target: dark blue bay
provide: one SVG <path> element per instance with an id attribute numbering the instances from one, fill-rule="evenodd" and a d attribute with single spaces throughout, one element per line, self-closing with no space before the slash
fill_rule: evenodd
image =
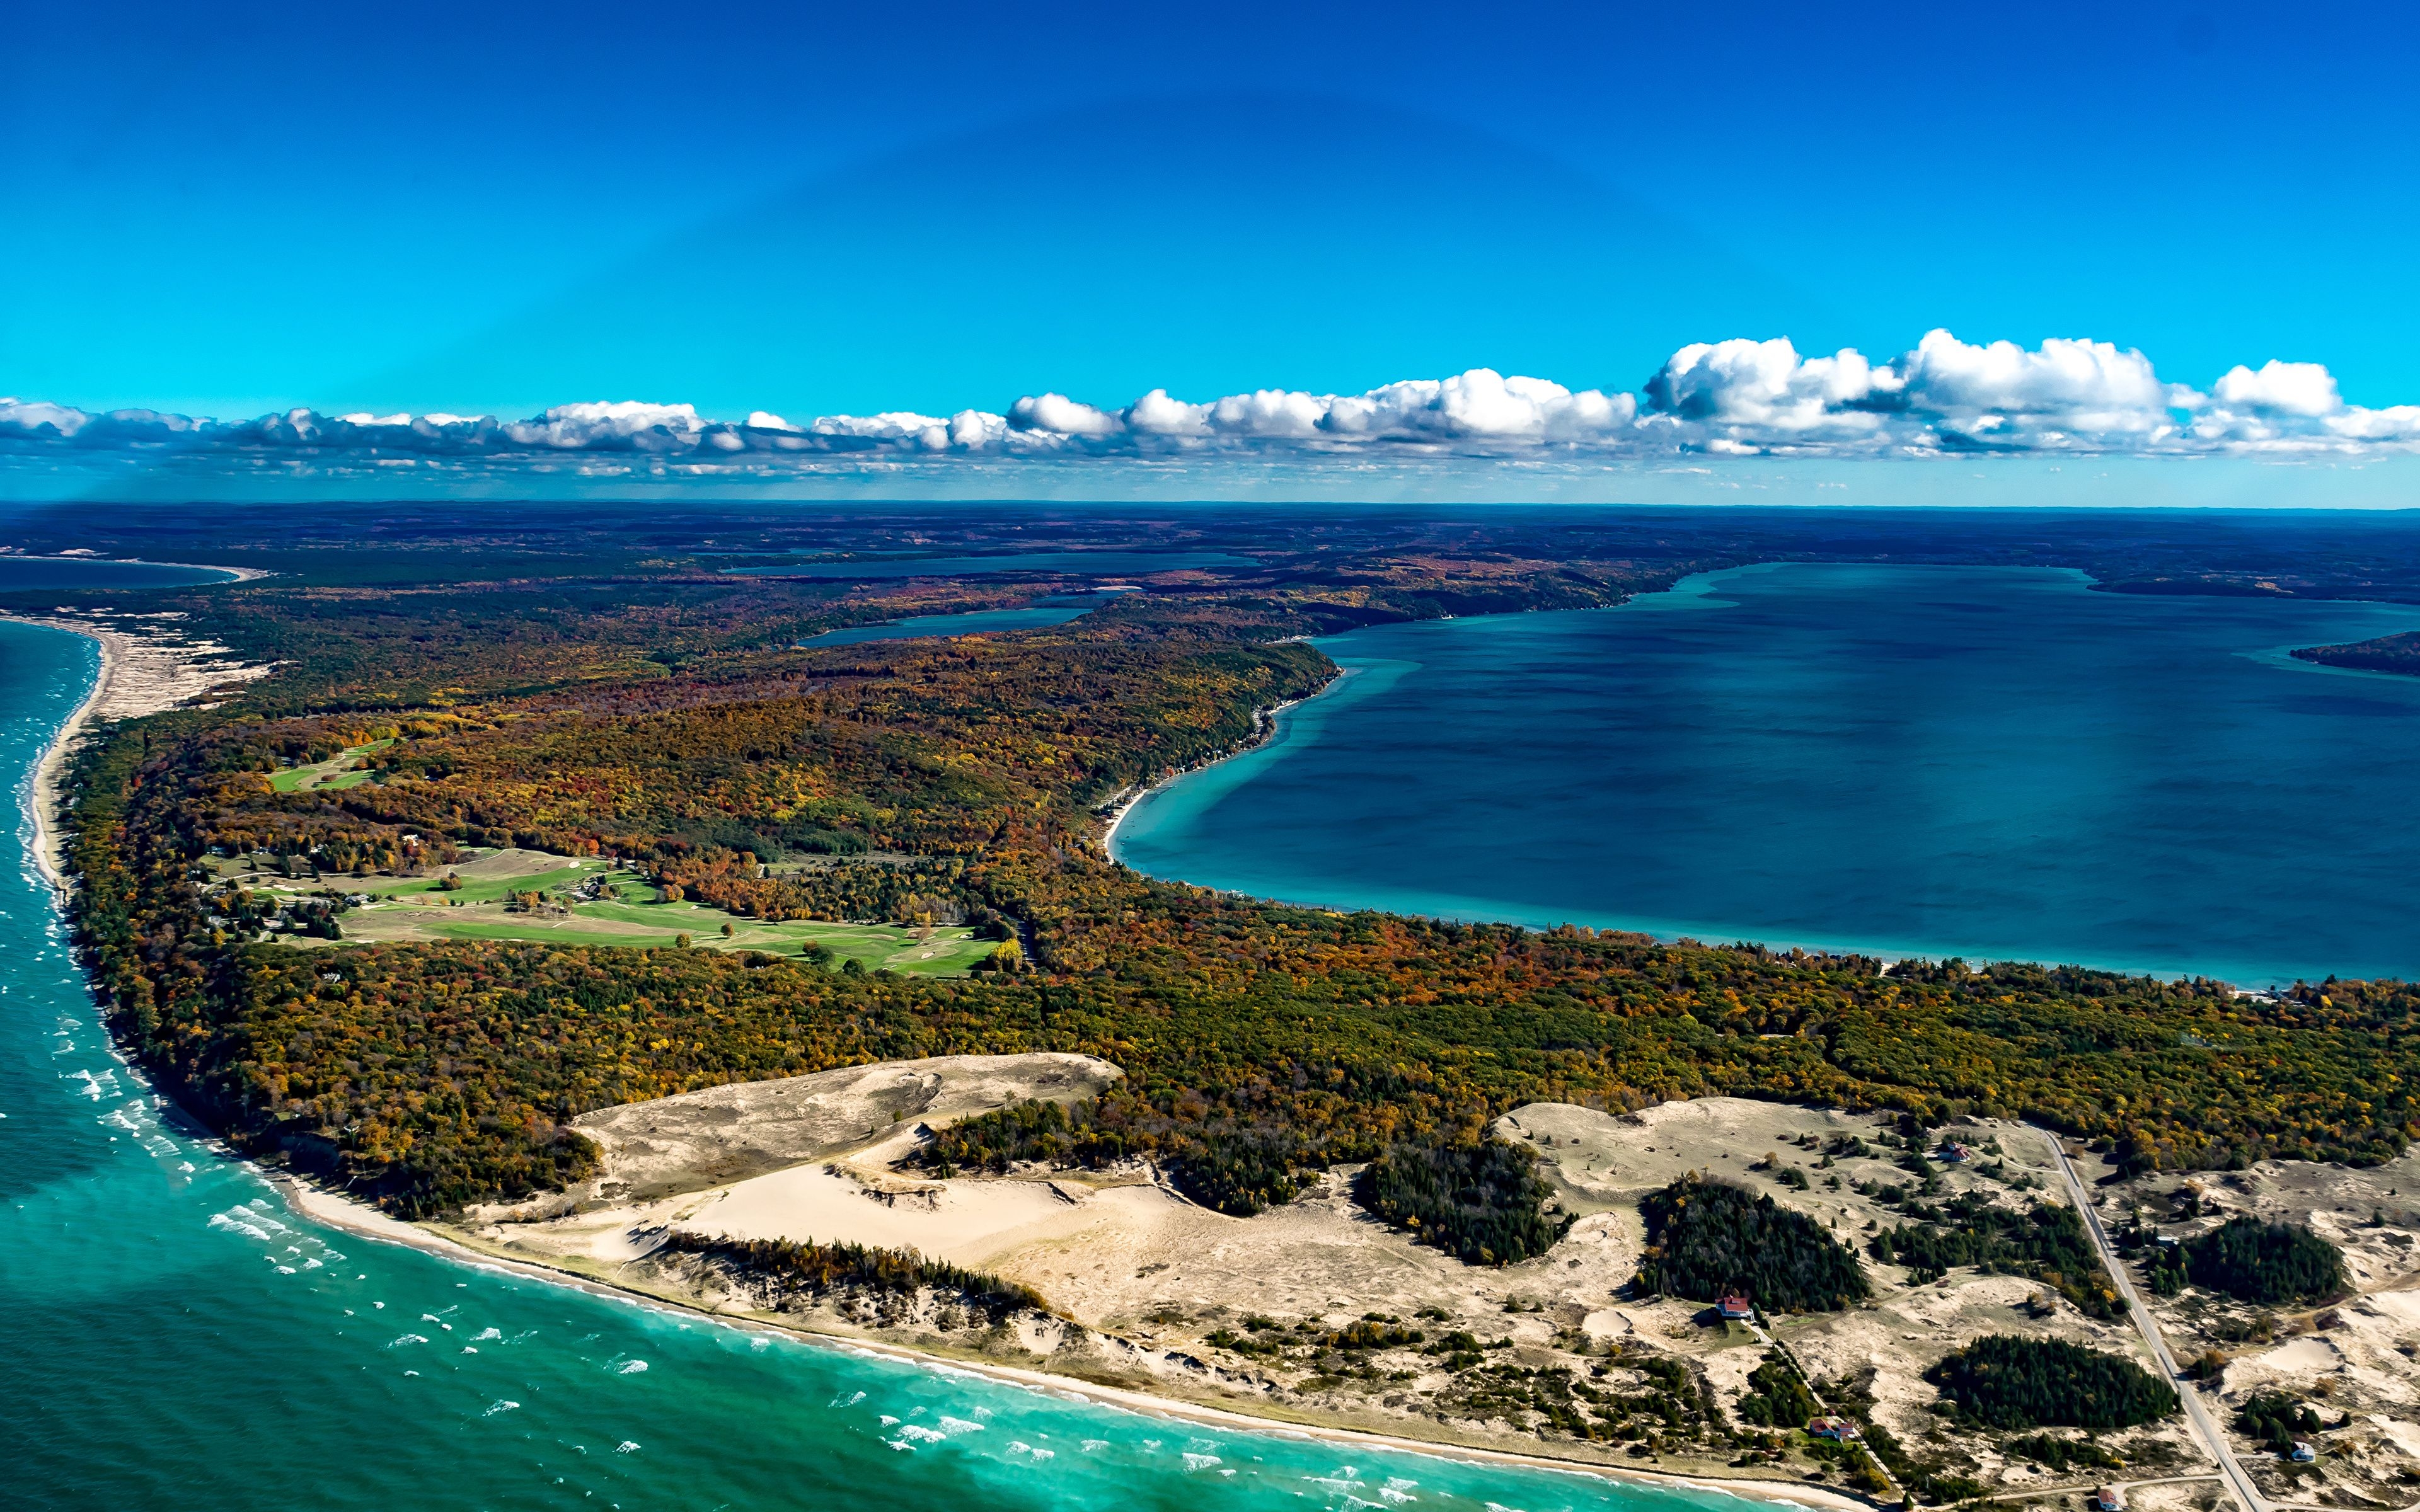
<path id="1" fill-rule="evenodd" d="M 2420 680 L 2333 671 L 2290 660 L 2287 649 L 2420 628 L 2420 607 L 2096 593 L 2080 574 L 2046 569 L 1791 564 L 1712 574 L 1616 609 L 1382 626 L 1320 641 L 1350 675 L 1331 692 L 1283 715 L 1271 744 L 1151 795 L 1118 830 L 1118 856 L 1151 873 L 1294 901 L 1548 925 L 1564 921 L 1706 938 L 2206 973 L 2248 985 L 2325 976 L 2420 975 Z"/>

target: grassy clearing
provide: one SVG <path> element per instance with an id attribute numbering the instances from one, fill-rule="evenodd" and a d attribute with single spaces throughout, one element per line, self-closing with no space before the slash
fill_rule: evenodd
<path id="1" fill-rule="evenodd" d="M 761 922 L 685 903 L 635 905 L 608 903 L 574 904 L 566 915 L 545 915 L 507 912 L 502 903 L 412 903 L 397 901 L 354 909 L 341 919 L 347 941 L 366 942 L 426 940 L 512 940 L 643 948 L 675 948 L 686 934 L 694 948 L 799 956 L 814 944 L 826 948 L 833 969 L 853 959 L 865 967 L 924 975 L 961 975 L 994 948 L 964 928 L 936 929 L 921 942 L 910 930 L 893 926 L 810 921 Z"/>
<path id="2" fill-rule="evenodd" d="M 279 770 L 271 775 L 271 783 L 273 792 L 341 791 L 369 779 L 373 775 L 369 770 L 358 768 L 357 764 L 365 756 L 392 744 L 392 740 L 380 740 L 343 750 L 327 761 Z"/>
<path id="3" fill-rule="evenodd" d="M 507 940 L 672 949 L 687 934 L 695 948 L 799 956 L 820 945 L 834 970 L 854 960 L 865 968 L 927 975 L 962 975 L 994 948 L 967 928 L 936 928 L 922 941 L 911 929 L 891 925 L 795 920 L 776 923 L 744 918 L 691 902 L 660 902 L 652 884 L 631 873 L 608 870 L 611 863 L 516 849 L 482 853 L 452 869 L 463 884 L 453 891 L 441 888 L 443 872 L 418 878 L 331 876 L 319 882 L 271 880 L 271 890 L 300 895 L 336 889 L 368 896 L 371 902 L 342 916 L 345 940 L 372 943 L 445 940 Z M 513 894 L 551 894 L 559 910 L 530 914 L 506 907 Z M 574 891 L 594 878 L 607 896 L 594 902 L 570 902 Z M 289 943 L 308 947 L 326 942 L 294 938 Z"/>
<path id="4" fill-rule="evenodd" d="M 499 902 L 514 892 L 567 890 L 606 869 L 610 863 L 594 859 L 572 858 L 534 851 L 506 849 L 471 852 L 471 858 L 419 877 L 359 876 L 331 872 L 316 882 L 257 872 L 248 856 L 219 859 L 213 864 L 222 881 L 260 880 L 280 891 L 313 892 L 334 889 L 384 899 L 431 895 L 467 903 Z M 449 892 L 439 886 L 449 872 L 457 875 L 463 886 Z"/>

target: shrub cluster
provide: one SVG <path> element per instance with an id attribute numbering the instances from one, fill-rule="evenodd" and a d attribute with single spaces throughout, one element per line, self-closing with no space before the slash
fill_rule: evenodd
<path id="1" fill-rule="evenodd" d="M 912 1250 L 875 1248 L 852 1243 L 824 1244 L 767 1240 L 739 1241 L 676 1230 L 668 1236 L 659 1255 L 695 1255 L 755 1288 L 774 1307 L 794 1297 L 822 1298 L 847 1291 L 942 1294 L 996 1322 L 1022 1311 L 1047 1312 L 1047 1303 L 1030 1288 L 983 1273 L 927 1258 Z"/>

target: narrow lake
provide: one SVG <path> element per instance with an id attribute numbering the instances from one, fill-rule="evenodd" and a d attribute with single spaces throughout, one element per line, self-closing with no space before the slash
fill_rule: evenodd
<path id="1" fill-rule="evenodd" d="M 2207 974 L 2250 986 L 2329 976 L 2420 976 L 2420 680 L 2335 671 L 2290 660 L 2286 650 L 2420 628 L 2420 606 L 2109 594 L 2071 571 L 2024 568 L 1787 564 L 1708 574 L 1615 609 L 1374 626 L 1318 642 L 1349 674 L 1326 695 L 1284 713 L 1269 744 L 1150 794 L 1117 830 L 1115 854 L 1143 872 L 1282 900 L 1547 926 L 1565 921 L 1680 936 Z"/>
<path id="2" fill-rule="evenodd" d="M 813 636 L 798 643 L 802 647 L 833 646 L 886 640 L 934 638 L 1055 626 L 1071 622 L 1101 607 L 1109 599 L 1090 597 L 1076 603 L 1047 602 L 1021 608 L 907 617 L 894 622 L 848 627 Z"/>

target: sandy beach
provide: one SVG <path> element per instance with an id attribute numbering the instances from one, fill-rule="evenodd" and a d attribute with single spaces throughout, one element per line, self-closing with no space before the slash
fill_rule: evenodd
<path id="1" fill-rule="evenodd" d="M 91 689 L 54 735 L 39 762 L 27 798 L 34 863 L 53 887 L 63 890 L 72 886 L 65 872 L 61 787 L 67 761 L 77 742 L 94 721 L 135 718 L 202 702 L 215 691 L 266 675 L 272 669 L 234 659 L 224 645 L 183 636 L 170 624 L 151 617 L 119 616 L 100 611 L 88 616 L 0 614 L 4 618 L 83 636 L 99 646 L 100 669 Z M 214 568 L 252 578 L 265 576 L 256 569 Z"/>
<path id="2" fill-rule="evenodd" d="M 643 1290 L 472 1247 L 418 1225 L 399 1221 L 358 1201 L 278 1173 L 265 1173 L 297 1212 L 317 1223 L 371 1240 L 406 1245 L 458 1263 L 487 1267 L 623 1302 L 712 1319 L 732 1327 L 764 1332 L 911 1364 L 939 1365 L 1078 1400 L 1112 1404 L 1142 1414 L 1253 1432 L 1295 1437 L 1472 1463 L 1507 1465 L 1620 1482 L 1692 1489 L 1835 1512 L 1871 1512 L 1875 1503 L 1830 1489 L 1682 1474 L 1577 1462 L 1549 1457 L 1429 1442 L 1251 1413 L 984 1360 L 930 1353 L 854 1335 L 830 1334 L 695 1305 L 676 1296 Z"/>
<path id="3" fill-rule="evenodd" d="M 1254 731 L 1249 739 L 1235 748 L 1166 775 L 1154 781 L 1142 785 L 1115 800 L 1115 805 L 1107 815 L 1100 840 L 1103 854 L 1116 860 L 1113 844 L 1119 827 L 1140 801 L 1177 779 L 1260 748 L 1276 731 L 1278 716 L 1331 690 L 1351 675 L 1348 670 L 1328 680 L 1321 688 L 1305 698 L 1286 701 L 1267 708 L 1253 710 Z"/>

